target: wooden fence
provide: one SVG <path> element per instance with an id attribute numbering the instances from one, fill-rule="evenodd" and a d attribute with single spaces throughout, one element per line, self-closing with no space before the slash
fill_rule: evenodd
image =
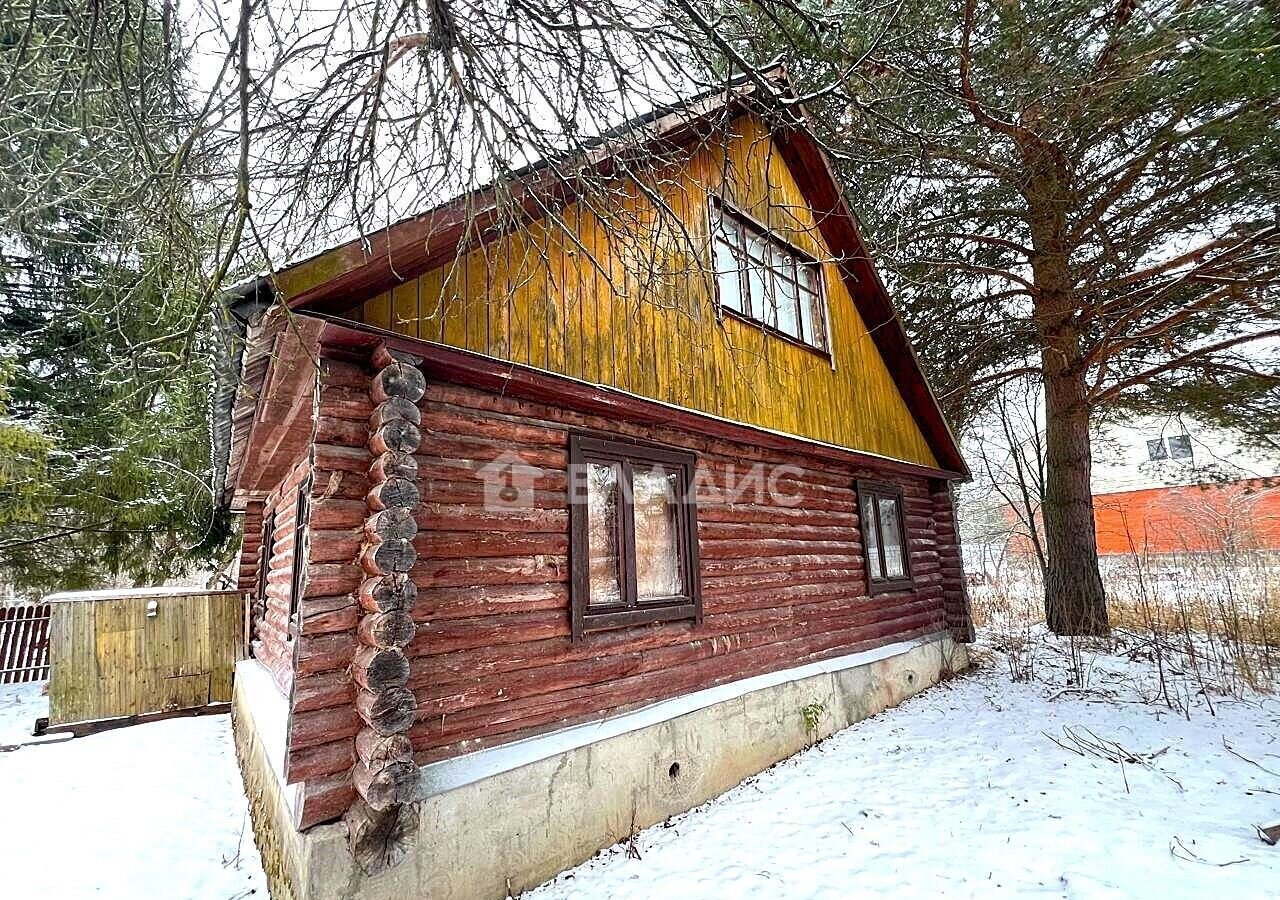
<path id="1" fill-rule="evenodd" d="M 69 593 L 52 596 L 50 701 L 49 726 L 192 709 L 230 701 L 232 673 L 237 660 L 244 657 L 244 599 L 240 592 L 173 589 Z"/>
<path id="2" fill-rule="evenodd" d="M 47 603 L 0 608 L 0 684 L 11 684 L 45 680 L 49 676 L 49 637 L 50 607 Z"/>

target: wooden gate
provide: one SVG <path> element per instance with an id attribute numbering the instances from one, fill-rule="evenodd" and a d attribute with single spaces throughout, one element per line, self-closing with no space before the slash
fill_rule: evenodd
<path id="1" fill-rule="evenodd" d="M 0 685 L 44 680 L 49 677 L 49 637 L 50 607 L 47 603 L 0 608 Z"/>

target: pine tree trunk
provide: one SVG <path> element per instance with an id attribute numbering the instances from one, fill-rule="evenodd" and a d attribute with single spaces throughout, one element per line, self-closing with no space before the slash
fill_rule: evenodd
<path id="1" fill-rule="evenodd" d="M 1047 347 L 1043 355 L 1046 420 L 1046 475 L 1043 514 L 1047 568 L 1045 583 L 1046 619 L 1050 630 L 1057 635 L 1099 636 L 1109 634 L 1109 624 L 1098 560 L 1090 479 L 1091 447 L 1088 410 L 1083 376 L 1064 364 L 1056 347 Z"/>
<path id="2" fill-rule="evenodd" d="M 1078 321 L 1079 307 L 1065 216 L 1073 200 L 1069 167 L 1061 152 L 1052 145 L 1029 136 L 1020 145 L 1028 175 L 1024 190 L 1033 245 L 1034 315 L 1041 346 L 1046 422 L 1045 453 L 1045 486 L 1042 510 L 1046 553 L 1045 604 L 1048 627 L 1057 635 L 1101 636 L 1110 632 L 1098 560 L 1090 479 L 1091 465 L 1090 413 Z"/>

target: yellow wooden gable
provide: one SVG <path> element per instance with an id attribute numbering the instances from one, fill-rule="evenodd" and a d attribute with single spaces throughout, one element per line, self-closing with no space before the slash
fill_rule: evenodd
<path id="1" fill-rule="evenodd" d="M 488 242 L 348 311 L 347 317 L 390 330 L 605 385 L 731 420 L 932 467 L 939 464 L 868 332 L 800 188 L 764 123 L 750 114 L 735 119 L 730 134 L 707 139 L 631 178 L 615 178 L 609 190 L 592 192 L 557 211 Z M 830 331 L 828 355 L 787 341 L 739 319 L 717 314 L 709 246 L 710 199 L 718 196 L 822 262 Z"/>

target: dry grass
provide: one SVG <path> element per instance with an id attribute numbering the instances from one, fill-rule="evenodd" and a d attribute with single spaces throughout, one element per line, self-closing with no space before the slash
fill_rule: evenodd
<path id="1" fill-rule="evenodd" d="M 1108 559 L 1103 566 L 1113 633 L 1109 640 L 1055 639 L 1045 635 L 1042 586 L 1036 569 L 1015 559 L 1000 567 L 998 575 L 971 590 L 974 618 L 985 639 L 1004 655 L 1012 679 L 1035 680 L 1038 666 L 1049 663 L 1067 668 L 1075 688 L 1089 687 L 1093 654 L 1107 653 L 1151 663 L 1158 677 L 1145 698 L 1184 713 L 1194 705 L 1213 706 L 1215 696 L 1241 698 L 1250 694 L 1272 692 L 1280 682 L 1280 558 L 1273 554 L 1214 553 Z"/>

